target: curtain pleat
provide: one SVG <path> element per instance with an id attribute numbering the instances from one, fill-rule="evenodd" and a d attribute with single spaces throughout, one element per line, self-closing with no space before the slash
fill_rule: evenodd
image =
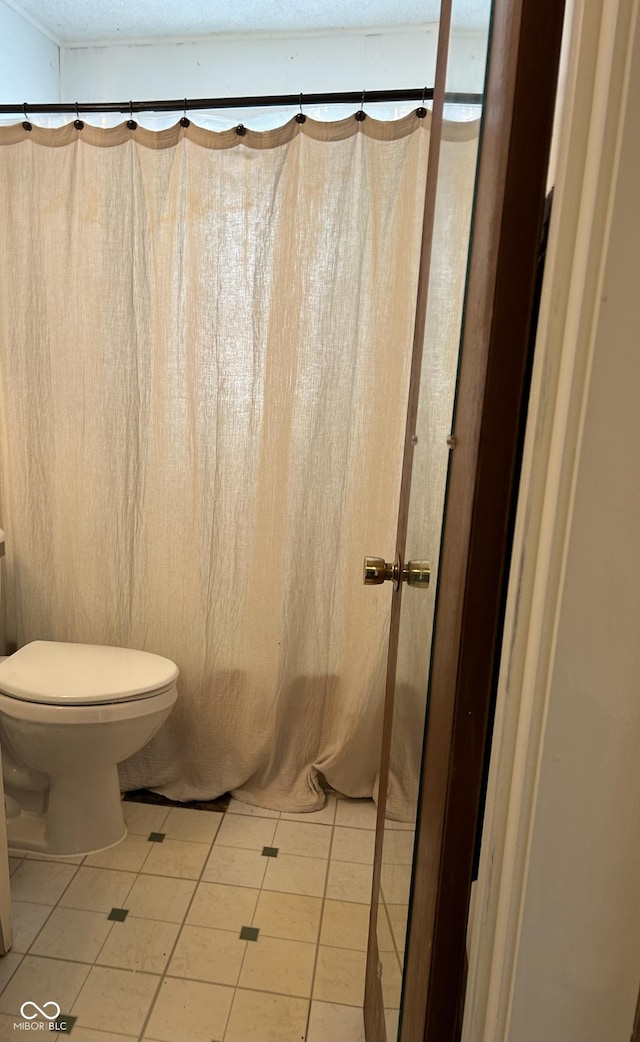
<path id="1" fill-rule="evenodd" d="M 1 523 L 6 532 L 5 621 L 8 641 L 63 640 L 140 648 L 167 656 L 180 666 L 179 699 L 169 720 L 146 748 L 121 766 L 122 788 L 151 787 L 177 800 L 212 798 L 227 790 L 252 803 L 293 811 L 314 809 L 324 802 L 319 775 L 348 796 L 371 796 L 377 776 L 389 599 L 361 586 L 364 553 L 393 555 L 429 131 L 428 121 L 411 116 L 396 122 L 295 123 L 263 134 L 176 127 L 160 132 L 117 128 L 0 129 L 0 387 Z"/>

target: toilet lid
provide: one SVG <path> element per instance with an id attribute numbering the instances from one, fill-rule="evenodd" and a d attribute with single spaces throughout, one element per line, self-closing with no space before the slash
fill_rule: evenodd
<path id="1" fill-rule="evenodd" d="M 163 657 L 143 651 L 105 646 L 43 641 L 36 641 L 26 645 L 0 664 L 0 692 L 18 699 L 39 703 L 84 705 L 125 701 L 165 691 L 174 684 L 179 672 L 175 663 Z"/>

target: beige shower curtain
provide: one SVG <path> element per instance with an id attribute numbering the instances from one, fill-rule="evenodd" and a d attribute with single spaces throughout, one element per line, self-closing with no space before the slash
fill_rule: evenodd
<path id="1" fill-rule="evenodd" d="M 2 394 L 0 524 L 6 531 L 5 622 L 9 643 L 46 639 L 133 646 L 166 655 L 180 665 L 179 700 L 169 721 L 148 747 L 120 767 L 123 788 L 150 787 L 178 800 L 210 798 L 229 790 L 249 802 L 285 810 L 313 809 L 324 802 L 319 776 L 349 796 L 370 796 L 376 780 L 389 601 L 362 587 L 361 564 L 365 552 L 393 554 L 429 125 L 412 114 L 397 122 L 290 123 L 274 132 L 214 133 L 193 126 L 158 132 L 121 128 L 0 129 L 0 377 Z"/>

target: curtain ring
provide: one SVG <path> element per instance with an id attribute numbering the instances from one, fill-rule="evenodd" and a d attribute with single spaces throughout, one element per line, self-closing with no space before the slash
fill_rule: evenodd
<path id="1" fill-rule="evenodd" d="M 25 118 L 23 122 L 23 128 L 27 131 L 32 131 L 32 123 L 29 121 L 27 113 L 27 105 L 26 101 L 23 105 L 23 111 Z"/>
<path id="2" fill-rule="evenodd" d="M 361 106 L 360 110 L 355 113 L 355 119 L 360 122 L 364 121 L 366 118 L 366 114 L 364 110 L 365 90 L 363 89 L 361 102 Z"/>
<path id="3" fill-rule="evenodd" d="M 187 102 L 187 98 L 185 96 L 184 101 L 184 108 L 183 117 L 179 120 L 181 127 L 186 127 L 190 126 L 190 121 L 186 115 Z"/>
<path id="4" fill-rule="evenodd" d="M 75 102 L 76 118 L 74 122 L 74 127 L 79 130 L 82 130 L 84 127 L 84 122 L 80 119 L 79 114 L 78 101 Z"/>
<path id="5" fill-rule="evenodd" d="M 242 124 L 238 124 L 235 129 L 238 136 L 244 136 L 246 133 L 246 127 Z"/>
<path id="6" fill-rule="evenodd" d="M 130 98 L 130 117 L 127 123 L 127 127 L 131 130 L 135 130 L 137 127 L 137 123 L 133 119 L 133 104 Z"/>
<path id="7" fill-rule="evenodd" d="M 306 117 L 302 110 L 302 96 L 303 98 L 302 92 L 300 92 L 299 99 L 299 111 L 296 115 L 295 118 L 298 123 L 302 124 L 306 121 Z"/>
<path id="8" fill-rule="evenodd" d="M 425 97 L 427 89 L 426 86 L 423 89 L 422 99 L 421 102 L 420 107 L 417 108 L 416 112 L 416 116 L 421 119 L 425 118 L 427 113 L 425 106 Z"/>

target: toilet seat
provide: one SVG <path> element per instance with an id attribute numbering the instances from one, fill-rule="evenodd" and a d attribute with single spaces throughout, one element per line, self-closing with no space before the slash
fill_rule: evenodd
<path id="1" fill-rule="evenodd" d="M 126 702 L 156 696 L 172 688 L 178 676 L 178 668 L 172 661 L 152 653 L 119 647 L 43 641 L 35 641 L 24 646 L 0 664 L 0 693 L 20 701 L 52 705 L 87 706 Z"/>

